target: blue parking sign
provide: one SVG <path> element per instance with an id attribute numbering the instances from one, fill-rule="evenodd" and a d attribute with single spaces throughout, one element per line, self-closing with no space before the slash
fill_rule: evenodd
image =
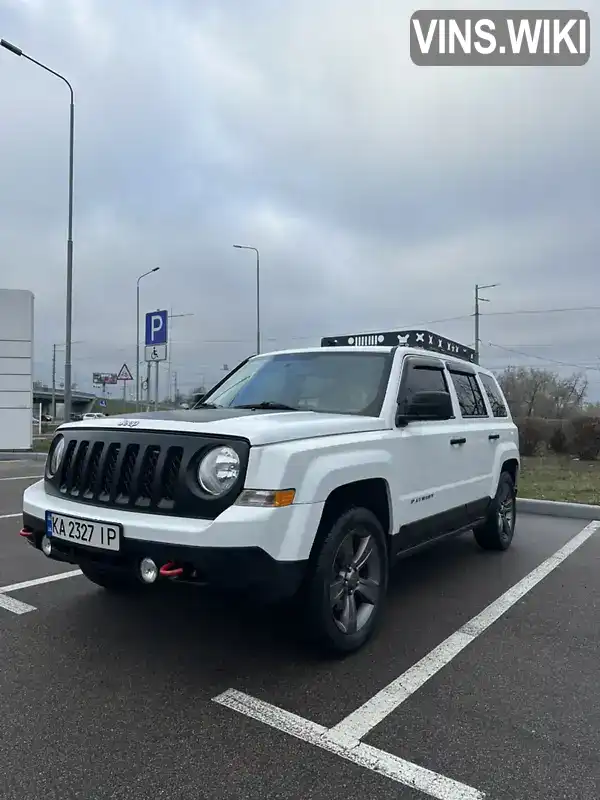
<path id="1" fill-rule="evenodd" d="M 145 320 L 145 344 L 146 346 L 167 344 L 168 338 L 168 310 L 158 310 L 146 313 Z"/>

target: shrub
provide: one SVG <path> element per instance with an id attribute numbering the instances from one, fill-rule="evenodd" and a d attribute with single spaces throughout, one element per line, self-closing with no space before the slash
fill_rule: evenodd
<path id="1" fill-rule="evenodd" d="M 521 456 L 536 456 L 541 449 L 546 450 L 548 445 L 551 432 L 551 425 L 548 420 L 535 417 L 528 417 L 515 420 L 519 431 L 519 444 Z"/>
<path id="2" fill-rule="evenodd" d="M 600 454 L 600 418 L 594 416 L 582 415 L 571 420 L 570 424 L 572 431 L 572 442 L 570 448 L 570 452 L 582 460 L 596 460 Z"/>
<path id="3" fill-rule="evenodd" d="M 569 422 L 564 420 L 549 420 L 549 431 L 548 446 L 551 451 L 556 454 L 561 455 L 567 454 L 570 450 L 570 446 L 572 443 L 572 430 Z"/>

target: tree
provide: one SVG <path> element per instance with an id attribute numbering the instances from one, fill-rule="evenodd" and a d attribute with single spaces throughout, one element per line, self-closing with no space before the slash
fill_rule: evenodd
<path id="1" fill-rule="evenodd" d="M 535 417 L 542 417 L 550 419 L 568 419 L 580 413 L 583 409 L 588 386 L 587 378 L 582 373 L 575 373 L 568 377 L 563 378 L 551 371 L 526 367 L 509 367 L 497 376 L 513 415 L 518 418 Z"/>

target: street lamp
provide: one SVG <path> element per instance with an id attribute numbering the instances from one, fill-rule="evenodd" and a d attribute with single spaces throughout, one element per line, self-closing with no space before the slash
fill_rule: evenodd
<path id="1" fill-rule="evenodd" d="M 261 349 L 260 338 L 261 340 L 260 323 L 260 259 L 259 250 L 254 247 L 235 244 L 232 246 L 238 249 L 253 250 L 256 254 L 256 338 L 257 342 L 256 346 L 257 354 L 259 354 Z"/>
<path id="2" fill-rule="evenodd" d="M 139 409 L 140 377 L 139 371 L 140 361 L 140 339 L 139 328 L 140 306 L 140 281 L 146 276 L 156 272 L 160 269 L 160 267 L 156 267 L 139 276 L 137 279 L 136 294 L 136 413 Z"/>
<path id="3" fill-rule="evenodd" d="M 74 145 L 74 95 L 73 88 L 69 81 L 62 75 L 24 53 L 22 50 L 4 39 L 0 39 L 0 46 L 17 56 L 24 58 L 63 81 L 69 89 L 70 95 L 69 155 L 68 202 L 67 272 L 66 287 L 65 383 L 64 402 L 64 414 L 66 422 L 70 419 L 72 403 L 71 376 L 72 317 L 72 282 L 73 260 L 73 163 Z"/>
<path id="4" fill-rule="evenodd" d="M 480 285 L 475 285 L 475 312 L 474 316 L 475 320 L 475 358 L 477 365 L 479 363 L 480 330 L 480 315 L 479 306 L 480 302 L 489 302 L 489 300 L 480 296 L 479 292 L 484 289 L 495 288 L 501 284 Z"/>
<path id="5" fill-rule="evenodd" d="M 168 393 L 170 402 L 172 399 L 173 380 L 172 367 L 172 354 L 173 342 L 172 339 L 169 346 L 168 365 L 169 385 Z M 169 321 L 176 318 L 195 316 L 194 312 L 178 314 L 172 314 L 172 308 L 168 316 Z M 169 322 L 169 332 L 171 332 L 171 326 Z"/>
<path id="6" fill-rule="evenodd" d="M 51 402 L 52 416 L 52 420 L 56 421 L 56 351 L 66 345 L 59 343 L 53 343 L 52 368 L 52 398 Z M 83 343 L 80 341 L 71 342 L 72 345 Z M 64 393 L 63 395 L 63 405 L 64 403 Z M 65 416 L 65 421 L 67 421 L 66 414 Z"/>

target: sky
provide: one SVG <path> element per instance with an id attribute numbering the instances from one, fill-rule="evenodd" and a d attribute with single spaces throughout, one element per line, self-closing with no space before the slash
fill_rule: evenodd
<path id="1" fill-rule="evenodd" d="M 412 6 L 393 0 L 168 0 L 0 0 L 0 35 L 69 79 L 75 88 L 75 153 L 73 378 L 82 389 L 90 389 L 92 371 L 118 371 L 124 361 L 135 371 L 136 278 L 157 265 L 161 269 L 140 282 L 142 312 L 163 308 L 186 316 L 171 320 L 171 364 L 183 392 L 210 382 L 256 349 L 255 253 L 232 248 L 237 243 L 260 248 L 263 350 L 319 345 L 321 336 L 422 326 L 473 346 L 474 284 L 500 284 L 482 295 L 482 364 L 494 369 L 522 365 L 546 367 L 567 374 L 586 366 L 592 399 L 600 399 L 600 153 L 600 71 L 594 53 L 584 67 L 417 67 L 409 60 L 408 37 Z M 0 48 L 0 287 L 30 289 L 35 293 L 35 378 L 50 381 L 52 344 L 64 344 L 69 94 L 66 86 L 31 63 Z M 528 2 L 508 3 L 511 8 L 585 8 L 594 23 L 600 2 Z M 438 0 L 418 8 L 496 8 L 498 3 L 448 3 Z M 64 352 L 58 347 L 57 379 L 62 379 Z M 161 387 L 168 383 L 166 365 L 161 372 Z"/>

